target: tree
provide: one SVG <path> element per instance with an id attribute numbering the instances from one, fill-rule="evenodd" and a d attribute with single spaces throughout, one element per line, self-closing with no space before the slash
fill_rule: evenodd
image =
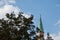
<path id="1" fill-rule="evenodd" d="M 17 17 L 16 16 L 13 11 L 11 14 L 7 13 L 6 15 L 7 19 L 5 20 L 4 18 L 0 19 L 0 40 L 32 40 L 32 37 L 34 40 L 33 36 L 34 38 L 35 32 L 34 28 L 35 28 L 34 24 L 32 20 L 33 20 L 33 15 L 32 15 L 28 18 L 27 18 L 21 14 L 25 14 L 23 12 L 19 12 L 19 13 Z"/>

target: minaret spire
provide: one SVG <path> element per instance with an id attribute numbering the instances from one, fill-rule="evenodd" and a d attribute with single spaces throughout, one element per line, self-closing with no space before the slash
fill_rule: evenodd
<path id="1" fill-rule="evenodd" d="M 39 23 L 38 28 L 40 32 L 44 32 L 42 21 L 41 15 L 40 14 L 40 19 Z"/>
<path id="2" fill-rule="evenodd" d="M 38 27 L 38 40 L 44 40 L 44 31 L 42 21 L 41 15 L 40 14 L 40 19 Z"/>

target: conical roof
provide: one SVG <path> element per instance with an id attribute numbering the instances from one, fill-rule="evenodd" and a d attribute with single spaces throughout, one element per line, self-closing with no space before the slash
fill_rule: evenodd
<path id="1" fill-rule="evenodd" d="M 44 32 L 42 21 L 41 17 L 40 15 L 40 20 L 38 26 L 38 28 L 40 32 Z"/>

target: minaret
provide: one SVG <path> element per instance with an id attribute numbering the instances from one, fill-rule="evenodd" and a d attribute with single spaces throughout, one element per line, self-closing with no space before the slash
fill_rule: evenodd
<path id="1" fill-rule="evenodd" d="M 38 27 L 38 39 L 36 40 L 44 40 L 44 31 L 42 22 L 41 15 L 40 17 L 40 21 Z"/>

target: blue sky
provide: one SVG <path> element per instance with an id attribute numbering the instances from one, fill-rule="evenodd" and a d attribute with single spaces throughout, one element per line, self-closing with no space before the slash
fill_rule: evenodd
<path id="1" fill-rule="evenodd" d="M 15 5 L 22 9 L 24 12 L 29 12 L 33 14 L 35 18 L 34 17 L 34 22 L 37 27 L 38 25 L 39 19 L 40 17 L 40 13 L 42 15 L 42 19 L 45 32 L 56 33 L 60 31 L 60 27 L 55 25 L 56 24 L 59 19 L 60 21 L 60 0 L 16 0 L 16 4 Z"/>
<path id="2" fill-rule="evenodd" d="M 60 40 L 60 0 L 0 0 L 0 18 L 3 17 L 2 15 L 6 15 L 4 14 L 8 12 L 9 14 L 11 11 L 15 11 L 15 13 L 18 13 L 19 10 L 22 10 L 23 12 L 30 13 L 34 15 L 34 22 L 36 27 L 37 27 L 40 19 L 40 15 L 41 13 L 43 25 L 45 33 L 46 35 L 47 32 L 51 33 L 51 34 L 55 39 L 56 40 Z M 5 18 L 6 17 L 4 17 L 4 18 Z M 54 34 L 54 35 L 53 36 L 53 34 Z"/>

